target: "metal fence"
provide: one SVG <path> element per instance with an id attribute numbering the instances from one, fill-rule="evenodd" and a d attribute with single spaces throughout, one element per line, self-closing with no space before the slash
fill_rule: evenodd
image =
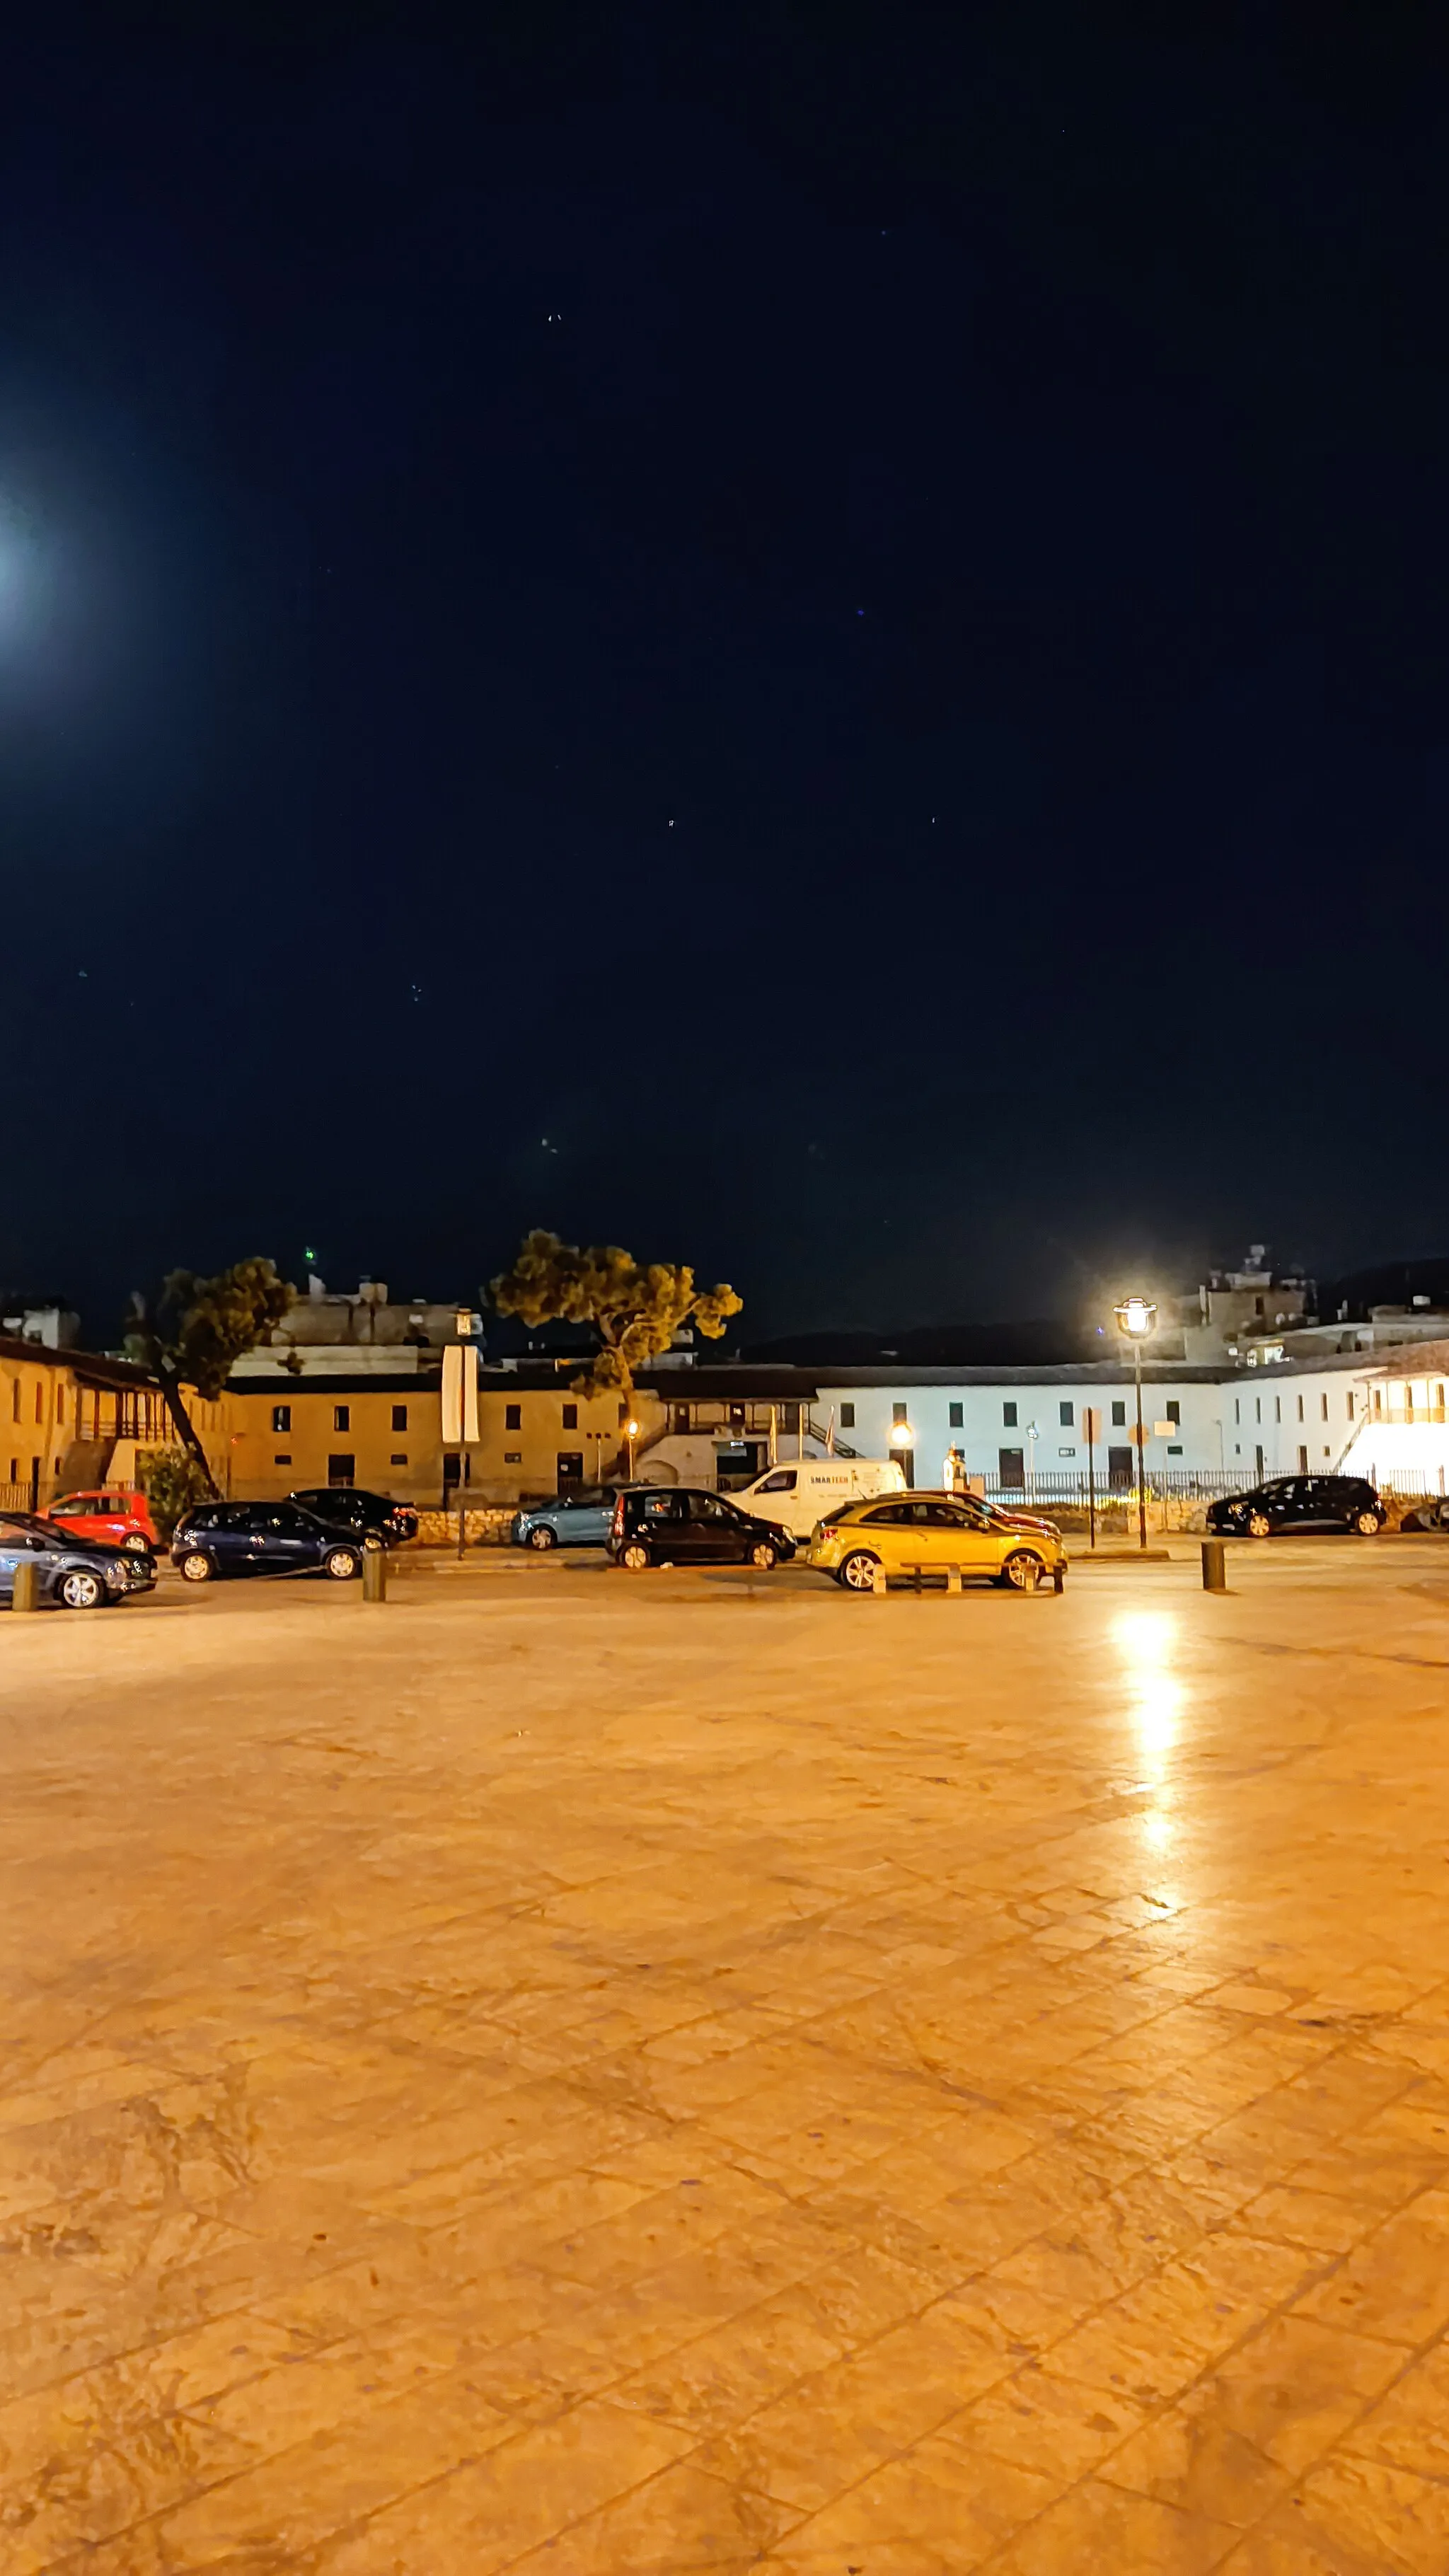
<path id="1" fill-rule="evenodd" d="M 1149 1467 L 1145 1481 L 1149 1499 L 1181 1498 L 1200 1501 L 1251 1490 L 1265 1480 L 1255 1471 L 1160 1470 Z M 1000 1502 L 1039 1502 L 1089 1506 L 1089 1480 L 1084 1472 L 1041 1471 L 1012 1482 L 989 1472 L 984 1480 L 987 1497 Z M 1120 1479 L 1107 1472 L 1097 1475 L 1092 1488 L 1099 1506 L 1136 1497 L 1136 1478 L 1130 1471 Z"/>

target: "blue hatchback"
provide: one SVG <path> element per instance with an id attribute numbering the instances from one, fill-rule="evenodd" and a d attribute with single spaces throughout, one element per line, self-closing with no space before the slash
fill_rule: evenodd
<path id="1" fill-rule="evenodd" d="M 621 1488 L 615 1484 L 584 1488 L 558 1496 L 540 1504 L 521 1508 L 512 1525 L 511 1542 L 543 1552 L 561 1545 L 604 1545 L 611 1531 L 616 1497 Z"/>

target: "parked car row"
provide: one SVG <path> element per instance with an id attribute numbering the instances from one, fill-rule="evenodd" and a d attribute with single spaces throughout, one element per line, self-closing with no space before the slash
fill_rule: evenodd
<path id="1" fill-rule="evenodd" d="M 179 1519 L 169 1547 L 172 1560 L 191 1585 L 239 1575 L 319 1574 L 334 1580 L 354 1579 L 367 1553 L 415 1538 L 419 1521 L 414 1507 L 357 1488 L 320 1488 L 274 1503 L 216 1501 L 194 1507 Z M 9 1512 L 0 1519 L 0 1602 L 13 1600 L 16 1567 L 27 1558 L 37 1562 L 42 1597 L 69 1608 L 95 1608 L 153 1590 L 161 1543 L 144 1496 L 132 1488 L 108 1488 L 62 1496 L 47 1513 Z"/>

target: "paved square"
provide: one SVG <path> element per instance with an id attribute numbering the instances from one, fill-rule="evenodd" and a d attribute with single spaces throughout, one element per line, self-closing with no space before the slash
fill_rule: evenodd
<path id="1" fill-rule="evenodd" d="M 797 1573 L 766 1583 L 501 1562 L 414 1572 L 384 1608 L 314 1585 L 0 1622 L 0 2567 L 6 2576 L 172 2576 L 198 2568 L 314 2576 L 674 2576 L 760 2568 L 778 2576 L 1376 2576 L 1449 2567 L 1449 1545 L 1388 1541 L 1253 1552 L 1227 1600 L 1205 1598 L 1192 1565 L 1075 1574 L 1066 1597 L 849 1600 Z"/>

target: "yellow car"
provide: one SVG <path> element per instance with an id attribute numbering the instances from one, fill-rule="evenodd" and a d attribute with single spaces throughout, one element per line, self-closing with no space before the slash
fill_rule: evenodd
<path id="1" fill-rule="evenodd" d="M 857 1592 L 872 1590 L 879 1568 L 890 1579 L 923 1574 L 946 1580 L 954 1567 L 964 1579 L 987 1579 L 1021 1591 L 1034 1590 L 1049 1577 L 1058 1591 L 1064 1586 L 1066 1547 L 1056 1526 L 1041 1517 L 1005 1511 L 973 1494 L 918 1491 L 903 1495 L 859 1499 L 832 1512 L 814 1528 L 805 1561 Z"/>

